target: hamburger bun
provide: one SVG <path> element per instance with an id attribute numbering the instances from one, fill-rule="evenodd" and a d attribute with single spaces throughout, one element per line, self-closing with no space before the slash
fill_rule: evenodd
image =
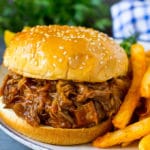
<path id="1" fill-rule="evenodd" d="M 19 117 L 15 114 L 15 112 L 10 109 L 3 109 L 4 105 L 2 102 L 2 97 L 0 97 L 0 117 L 2 121 L 10 127 L 26 136 L 27 136 L 35 140 L 41 141 L 41 142 L 53 144 L 58 145 L 71 145 L 87 143 L 93 140 L 98 136 L 104 133 L 109 130 L 111 126 L 111 122 L 110 119 L 96 126 L 88 128 L 71 129 L 55 128 L 49 126 L 45 126 L 33 127 L 30 125 L 23 119 Z"/>
<path id="2" fill-rule="evenodd" d="M 7 48 L 5 52 L 4 57 L 3 64 L 10 70 L 21 75 L 26 77 L 38 79 L 57 80 L 61 79 L 64 80 L 69 80 L 81 82 L 103 82 L 116 77 L 126 75 L 128 68 L 128 59 L 123 49 L 110 38 L 106 34 L 90 29 L 82 27 L 73 27 L 65 26 L 54 25 L 50 26 L 37 26 L 30 29 L 21 32 L 16 34 Z M 2 121 L 9 126 L 22 134 L 34 139 L 42 142 L 60 145 L 70 145 L 86 143 L 91 141 L 97 137 L 97 136 L 102 134 L 109 130 L 111 123 L 110 119 L 106 120 L 95 126 L 87 128 L 76 128 L 72 129 L 62 128 L 56 128 L 48 126 L 41 126 L 35 127 L 30 125 L 23 119 L 17 116 L 12 109 L 5 109 L 1 96 L 0 105 L 0 117 Z"/>
<path id="3" fill-rule="evenodd" d="M 126 74 L 128 67 L 128 59 L 123 49 L 110 38 L 106 34 L 90 29 L 82 27 L 73 27 L 65 26 L 53 25 L 51 26 L 37 26 L 19 33 L 17 33 L 6 50 L 4 56 L 4 65 L 13 71 L 24 76 L 29 77 L 42 79 L 55 80 L 61 79 L 68 80 L 80 81 L 95 82 L 102 82 L 115 77 L 121 76 Z"/>

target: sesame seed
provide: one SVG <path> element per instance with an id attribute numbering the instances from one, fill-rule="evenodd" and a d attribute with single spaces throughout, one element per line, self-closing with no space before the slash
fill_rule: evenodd
<path id="1" fill-rule="evenodd" d="M 64 50 L 63 55 L 66 55 L 67 53 L 67 51 L 65 51 Z"/>
<path id="2" fill-rule="evenodd" d="M 122 62 L 120 61 L 122 60 L 118 59 L 118 63 Z"/>
<path id="3" fill-rule="evenodd" d="M 64 46 L 59 46 L 59 49 L 62 50 L 64 49 Z"/>
<path id="4" fill-rule="evenodd" d="M 51 74 L 52 73 L 48 71 L 46 74 L 46 76 L 50 76 Z"/>
<path id="5" fill-rule="evenodd" d="M 32 62 L 35 66 L 36 65 L 38 64 L 36 60 L 34 59 L 33 58 Z"/>
<path id="6" fill-rule="evenodd" d="M 91 42 L 91 45 L 95 45 L 96 43 L 95 42 Z"/>
<path id="7" fill-rule="evenodd" d="M 113 41 L 115 40 L 111 37 L 108 38 L 112 41 Z"/>
<path id="8" fill-rule="evenodd" d="M 87 61 L 89 58 L 89 56 L 87 55 L 85 57 Z"/>
<path id="9" fill-rule="evenodd" d="M 36 45 L 37 48 L 40 47 L 40 42 L 37 42 Z"/>
<path id="10" fill-rule="evenodd" d="M 52 67 L 56 67 L 56 64 L 55 63 L 51 64 L 54 66 Z"/>
<path id="11" fill-rule="evenodd" d="M 87 64 L 85 62 L 81 62 L 83 63 L 81 64 L 85 66 Z"/>
<path id="12" fill-rule="evenodd" d="M 44 34 L 46 38 L 50 37 L 50 35 L 46 33 Z"/>
<path id="13" fill-rule="evenodd" d="M 70 38 L 74 38 L 74 35 L 72 34 L 70 34 Z"/>
<path id="14" fill-rule="evenodd" d="M 100 60 L 100 64 L 103 64 L 105 62 L 101 61 Z"/>
<path id="15" fill-rule="evenodd" d="M 61 62 L 62 62 L 62 58 L 59 58 L 58 61 Z"/>
<path id="16" fill-rule="evenodd" d="M 45 65 L 46 64 L 46 60 L 43 59 L 41 62 L 42 65 Z"/>
<path id="17" fill-rule="evenodd" d="M 102 46 L 102 45 L 99 41 L 98 46 Z"/>
<path id="18" fill-rule="evenodd" d="M 110 56 L 110 60 L 111 59 L 114 57 Z"/>
<path id="19" fill-rule="evenodd" d="M 101 48 L 104 50 L 106 50 L 106 48 L 102 46 Z M 106 52 L 107 54 L 107 51 Z"/>
<path id="20" fill-rule="evenodd" d="M 58 57 L 55 55 L 52 57 L 55 59 Z"/>
<path id="21" fill-rule="evenodd" d="M 80 66 L 79 68 L 80 70 L 83 69 L 83 66 Z"/>
<path id="22" fill-rule="evenodd" d="M 45 42 L 47 40 L 44 38 L 43 37 L 42 42 Z"/>
<path id="23" fill-rule="evenodd" d="M 68 60 L 72 60 L 72 57 L 68 57 Z"/>
<path id="24" fill-rule="evenodd" d="M 37 51 L 37 52 L 40 56 L 44 56 L 44 53 L 41 51 Z"/>
<path id="25" fill-rule="evenodd" d="M 67 30 L 66 29 L 66 33 L 69 33 L 71 31 Z"/>

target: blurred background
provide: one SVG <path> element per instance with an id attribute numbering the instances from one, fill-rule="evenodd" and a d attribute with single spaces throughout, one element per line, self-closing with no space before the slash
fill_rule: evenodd
<path id="1" fill-rule="evenodd" d="M 54 24 L 80 26 L 90 27 L 106 33 L 111 36 L 117 39 L 122 39 L 127 38 L 134 35 L 140 40 L 146 41 L 150 41 L 150 0 L 0 0 L 0 36 L 3 37 L 4 31 L 9 30 L 15 32 L 21 31 L 24 27 L 29 26 L 31 27 L 37 25 L 47 25 Z"/>
<path id="2" fill-rule="evenodd" d="M 110 35 L 112 34 L 112 25 L 110 11 L 110 6 L 114 3 L 118 1 L 116 0 L 0 0 L 0 35 L 2 35 L 4 31 L 4 30 L 8 29 L 14 32 L 20 31 L 25 26 L 45 25 L 54 24 L 64 24 L 91 27 L 107 33 Z"/>

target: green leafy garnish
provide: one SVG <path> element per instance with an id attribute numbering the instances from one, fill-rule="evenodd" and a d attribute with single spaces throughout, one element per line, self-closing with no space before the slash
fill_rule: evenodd
<path id="1" fill-rule="evenodd" d="M 130 51 L 131 45 L 137 43 L 137 35 L 133 35 L 123 40 L 120 44 L 121 47 L 124 48 L 124 49 L 128 56 L 130 56 Z"/>

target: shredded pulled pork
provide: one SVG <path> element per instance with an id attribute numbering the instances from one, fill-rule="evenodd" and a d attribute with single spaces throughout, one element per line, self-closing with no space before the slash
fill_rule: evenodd
<path id="1" fill-rule="evenodd" d="M 37 126 L 41 124 L 52 126 L 54 127 L 69 128 L 91 127 L 107 119 L 116 113 L 121 103 L 121 101 L 124 97 L 130 84 L 130 80 L 126 77 L 114 78 L 106 82 L 99 83 L 77 82 L 61 80 L 56 80 L 54 81 L 50 80 L 46 80 L 27 78 L 12 72 L 9 72 L 5 79 L 5 80 L 1 89 L 1 95 L 3 95 L 3 100 L 6 105 L 5 108 L 9 108 L 14 110 L 16 114 L 25 119 L 29 124 L 33 126 Z"/>

